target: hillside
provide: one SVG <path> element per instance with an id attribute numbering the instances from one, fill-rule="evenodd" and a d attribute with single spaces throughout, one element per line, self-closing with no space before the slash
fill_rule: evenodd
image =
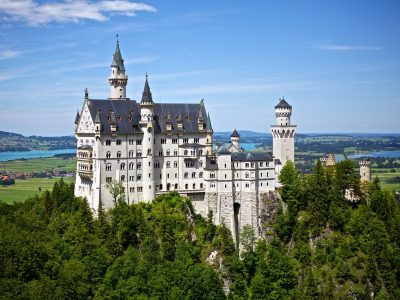
<path id="1" fill-rule="evenodd" d="M 0 152 L 11 151 L 19 151 L 42 150 L 51 150 L 72 148 L 76 147 L 76 141 L 75 137 L 71 136 L 50 137 L 34 136 L 22 136 L 24 135 L 8 132 L 0 131 Z"/>
<path id="2" fill-rule="evenodd" d="M 117 198 L 116 208 L 107 213 L 100 209 L 98 218 L 94 219 L 86 202 L 73 196 L 73 186 L 60 181 L 55 184 L 52 192 L 16 205 L 0 204 L 0 298 L 9 299 L 238 299 L 400 299 L 400 239 L 400 210 L 393 193 L 382 192 L 378 180 L 366 186 L 361 186 L 352 161 L 344 161 L 337 164 L 334 169 L 324 169 L 319 163 L 311 176 L 300 176 L 290 163 L 282 171 L 280 179 L 283 186 L 281 192 L 283 201 L 278 212 L 261 219 L 268 230 L 265 240 L 256 240 L 250 227 L 243 227 L 240 239 L 242 250 L 240 254 L 235 247 L 229 230 L 223 225 L 215 225 L 195 213 L 189 200 L 173 193 L 158 197 L 151 203 L 127 204 Z M 361 197 L 360 203 L 351 205 L 344 198 L 344 190 L 351 186 Z"/>

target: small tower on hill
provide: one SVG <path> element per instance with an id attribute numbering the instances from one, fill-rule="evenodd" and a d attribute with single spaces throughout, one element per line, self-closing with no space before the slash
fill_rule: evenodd
<path id="1" fill-rule="evenodd" d="M 113 56 L 113 60 L 111 66 L 111 72 L 108 80 L 110 85 L 111 90 L 109 99 L 119 99 L 126 100 L 126 89 L 128 78 L 129 77 L 125 74 L 124 61 L 123 61 L 119 46 L 119 41 L 117 40 L 116 50 Z"/>
<path id="2" fill-rule="evenodd" d="M 292 107 L 283 97 L 275 107 L 276 125 L 271 125 L 271 131 L 273 139 L 273 156 L 277 159 L 279 159 L 282 166 L 283 167 L 288 160 L 294 161 L 294 140 L 296 132 L 296 125 L 291 125 L 290 119 L 292 112 Z"/>
<path id="3" fill-rule="evenodd" d="M 371 179 L 371 175 L 370 168 L 371 162 L 369 158 L 364 158 L 366 159 L 362 159 L 359 161 L 360 171 L 360 177 L 361 182 L 369 182 Z"/>
<path id="4" fill-rule="evenodd" d="M 236 149 L 236 151 L 239 151 L 240 149 L 240 135 L 236 129 L 235 129 L 231 135 L 230 139 L 231 143 Z"/>
<path id="5" fill-rule="evenodd" d="M 323 166 L 326 167 L 334 166 L 336 165 L 336 161 L 335 156 L 334 154 L 328 154 L 320 158 L 320 160 Z"/>

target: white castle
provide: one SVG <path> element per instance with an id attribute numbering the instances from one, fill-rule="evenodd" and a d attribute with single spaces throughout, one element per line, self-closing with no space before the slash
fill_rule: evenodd
<path id="1" fill-rule="evenodd" d="M 240 146 L 240 135 L 235 129 L 231 136 L 231 143 L 213 146 L 213 130 L 209 113 L 207 113 L 203 100 L 198 103 L 190 104 L 158 103 L 154 102 L 146 75 L 143 93 L 140 103 L 126 97 L 126 89 L 128 77 L 125 73 L 124 62 L 117 42 L 109 78 L 111 90 L 110 98 L 104 100 L 90 99 L 86 89 L 82 110 L 77 113 L 75 124 L 75 135 L 77 139 L 77 171 L 75 187 L 75 195 L 85 197 L 93 211 L 97 210 L 100 197 L 105 209 L 113 207 L 114 201 L 106 185 L 113 180 L 120 181 L 124 188 L 127 203 L 150 202 L 158 195 L 172 191 L 176 191 L 181 195 L 190 197 L 196 211 L 206 217 L 211 210 L 215 224 L 225 223 L 231 230 L 236 241 L 243 226 L 250 225 L 259 237 L 261 224 L 260 217 L 260 201 L 277 187 L 277 175 L 287 160 L 294 161 L 294 140 L 296 129 L 290 122 L 292 108 L 283 98 L 275 108 L 277 123 L 271 127 L 273 138 L 273 155 L 265 152 L 244 152 Z"/>

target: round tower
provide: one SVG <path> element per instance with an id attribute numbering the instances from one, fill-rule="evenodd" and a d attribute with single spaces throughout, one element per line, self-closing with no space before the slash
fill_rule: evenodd
<path id="1" fill-rule="evenodd" d="M 142 153 L 143 161 L 143 201 L 148 202 L 152 201 L 155 197 L 154 174 L 154 129 L 153 112 L 154 104 L 150 90 L 147 75 L 140 105 L 140 109 L 141 119 L 139 123 L 142 129 L 143 133 L 142 147 L 143 147 Z"/>
<path id="2" fill-rule="evenodd" d="M 366 159 L 362 159 L 359 161 L 360 171 L 360 177 L 361 182 L 369 182 L 371 179 L 371 175 L 370 168 L 371 162 L 369 158 L 364 158 Z"/>
<path id="3" fill-rule="evenodd" d="M 294 140 L 296 132 L 296 125 L 291 125 L 290 119 L 292 112 L 292 107 L 283 97 L 275 107 L 276 125 L 271 125 L 271 131 L 273 139 L 273 156 L 277 159 L 279 159 L 282 166 L 285 166 L 286 161 L 290 160 L 294 163 Z"/>
<path id="4" fill-rule="evenodd" d="M 231 143 L 236 149 L 238 152 L 240 149 L 240 135 L 237 131 L 236 128 L 231 135 L 230 139 Z"/>
<path id="5" fill-rule="evenodd" d="M 111 66 L 111 72 L 109 78 L 110 90 L 111 88 L 110 95 L 110 99 L 121 99 L 126 100 L 126 89 L 128 78 L 129 77 L 125 74 L 124 61 L 123 61 L 119 46 L 119 41 L 117 40 L 116 50 L 113 56 L 113 60 Z"/>

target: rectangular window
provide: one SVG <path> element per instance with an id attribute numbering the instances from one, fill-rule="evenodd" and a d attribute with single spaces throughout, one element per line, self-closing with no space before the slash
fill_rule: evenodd
<path id="1" fill-rule="evenodd" d="M 112 181 L 112 177 L 106 177 L 106 182 L 109 183 Z"/>
<path id="2" fill-rule="evenodd" d="M 194 138 L 194 143 L 199 143 L 199 138 Z"/>
<path id="3" fill-rule="evenodd" d="M 121 145 L 121 140 L 117 139 L 116 141 L 116 145 Z"/>
<path id="4" fill-rule="evenodd" d="M 142 145 L 142 141 L 143 140 L 140 139 L 136 140 L 136 145 Z"/>
<path id="5" fill-rule="evenodd" d="M 142 192 L 143 190 L 143 188 L 142 187 L 138 187 L 138 192 Z"/>
<path id="6" fill-rule="evenodd" d="M 172 140 L 172 144 L 178 144 L 178 139 L 177 138 L 173 138 Z"/>
<path id="7" fill-rule="evenodd" d="M 189 143 L 189 139 L 187 138 L 183 138 L 183 143 L 185 144 Z"/>
<path id="8" fill-rule="evenodd" d="M 166 144 L 166 139 L 165 138 L 161 138 L 161 144 Z"/>

